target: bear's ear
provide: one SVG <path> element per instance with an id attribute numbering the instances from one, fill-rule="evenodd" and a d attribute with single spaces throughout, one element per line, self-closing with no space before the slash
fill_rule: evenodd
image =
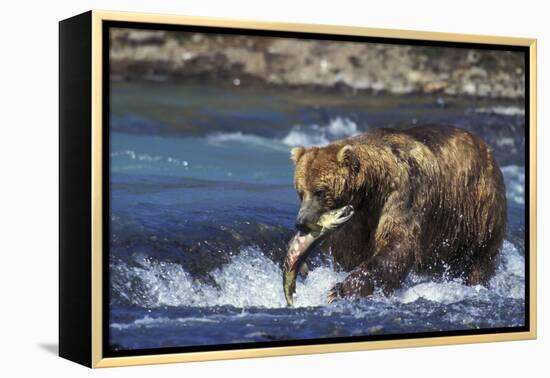
<path id="1" fill-rule="evenodd" d="M 337 160 L 340 164 L 348 167 L 354 174 L 358 173 L 359 169 L 359 160 L 353 149 L 352 145 L 345 145 L 338 151 L 337 156 Z"/>
<path id="2" fill-rule="evenodd" d="M 294 163 L 298 163 L 297 162 L 304 153 L 305 152 L 305 148 L 300 146 L 299 147 L 295 147 L 291 149 L 290 154 L 290 158 Z"/>

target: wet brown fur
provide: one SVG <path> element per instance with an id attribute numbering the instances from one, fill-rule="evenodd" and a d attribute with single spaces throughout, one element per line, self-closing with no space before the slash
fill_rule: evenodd
<path id="1" fill-rule="evenodd" d="M 295 187 L 303 202 L 300 213 L 312 215 L 349 204 L 354 205 L 355 215 L 350 222 L 330 236 L 326 243 L 339 267 L 351 274 L 333 289 L 332 295 L 349 297 L 370 295 L 376 287 L 381 287 L 387 295 L 400 286 L 411 269 L 416 273 L 448 278 L 461 277 L 469 284 L 486 284 L 494 274 L 496 258 L 501 250 L 506 226 L 506 200 L 502 174 L 487 145 L 467 131 L 449 126 L 424 126 L 402 131 L 387 129 L 376 129 L 355 137 L 341 140 L 323 147 L 304 149 L 300 147 L 293 149 L 291 158 L 295 161 Z"/>

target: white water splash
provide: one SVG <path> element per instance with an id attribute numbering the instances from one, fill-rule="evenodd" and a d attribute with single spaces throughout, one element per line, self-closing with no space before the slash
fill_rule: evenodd
<path id="1" fill-rule="evenodd" d="M 116 270 L 124 275 L 125 282 L 139 281 L 145 290 L 139 299 L 148 307 L 173 306 L 184 306 L 205 307 L 229 305 L 240 308 L 254 307 L 277 308 L 287 307 L 283 292 L 282 272 L 277 264 L 262 254 L 257 247 L 249 247 L 244 249 L 222 268 L 215 270 L 210 274 L 217 285 L 198 284 L 179 264 L 153 262 L 148 258 L 143 258 L 139 263 L 139 267 L 118 266 Z M 328 291 L 339 281 L 344 278 L 346 274 L 336 273 L 331 267 L 320 267 L 311 271 L 306 279 L 297 281 L 295 307 L 319 306 L 326 304 Z M 129 294 L 123 297 L 130 298 Z"/>
<path id="2" fill-rule="evenodd" d="M 145 328 L 150 327 L 154 327 L 160 325 L 165 325 L 171 323 L 180 323 L 184 324 L 191 323 L 217 323 L 218 321 L 214 319 L 210 318 L 202 317 L 180 317 L 176 318 L 160 317 L 152 317 L 146 315 L 145 317 L 137 319 L 130 323 L 111 323 L 110 327 L 115 329 L 122 330 L 137 327 Z"/>
<path id="3" fill-rule="evenodd" d="M 179 265 L 171 263 L 155 263 L 146 258 L 141 261 L 139 267 L 123 267 L 126 282 L 139 280 L 145 289 L 141 298 L 147 307 L 176 306 L 210 307 L 228 305 L 240 308 L 260 307 L 265 308 L 282 308 L 286 307 L 283 291 L 281 270 L 277 264 L 268 258 L 257 247 L 249 247 L 244 249 L 227 264 L 211 273 L 216 285 L 199 284 Z M 476 299 L 488 301 L 495 296 L 520 299 L 524 298 L 524 258 L 510 242 L 505 241 L 503 250 L 495 277 L 491 281 L 489 287 L 479 286 L 467 286 L 458 281 L 434 282 L 417 277 L 409 280 L 409 286 L 399 290 L 390 299 L 378 296 L 380 300 L 411 304 L 420 298 L 444 304 L 456 303 L 468 299 Z M 329 266 L 323 266 L 311 270 L 307 278 L 297 282 L 294 307 L 314 307 L 327 305 L 327 295 L 331 288 L 346 277 L 346 273 L 336 272 Z"/>
<path id="4" fill-rule="evenodd" d="M 526 109 L 515 106 L 493 106 L 495 107 L 483 108 L 479 108 L 474 110 L 479 113 L 484 113 L 501 115 L 508 116 L 525 115 L 525 110 Z"/>
<path id="5" fill-rule="evenodd" d="M 186 167 L 190 164 L 186 161 L 177 159 L 173 157 L 169 156 L 164 157 L 159 155 L 152 155 L 145 153 L 140 153 L 129 149 L 117 151 L 111 153 L 111 158 L 118 158 L 122 157 L 131 160 L 150 163 L 151 162 L 166 162 L 170 164 Z"/>
<path id="6" fill-rule="evenodd" d="M 448 304 L 459 302 L 468 299 L 477 299 L 489 301 L 492 296 L 496 296 L 519 299 L 523 299 L 525 295 L 525 267 L 524 258 L 513 244 L 504 240 L 503 250 L 500 256 L 496 274 L 491 280 L 487 288 L 481 285 L 471 286 L 463 284 L 460 280 L 456 280 L 444 282 L 423 282 L 415 284 L 397 291 L 394 295 L 392 299 L 402 303 L 410 303 L 422 298 L 439 303 Z"/>
<path id="7" fill-rule="evenodd" d="M 289 150 L 283 145 L 276 140 L 251 134 L 243 133 L 239 131 L 238 132 L 224 133 L 214 133 L 208 136 L 207 137 L 207 142 L 216 145 L 220 145 L 226 143 L 242 143 L 246 144 L 250 146 L 255 146 L 274 150 L 285 151 Z"/>
<path id="8" fill-rule="evenodd" d="M 489 286 L 492 291 L 501 296 L 517 299 L 525 299 L 525 258 L 512 243 L 504 240 L 503 251 L 499 258 L 499 262 L 496 275 L 491 280 Z"/>
<path id="9" fill-rule="evenodd" d="M 240 132 L 222 133 L 215 133 L 208 136 L 207 141 L 212 144 L 235 143 L 244 143 L 274 150 L 284 151 L 288 151 L 289 147 L 302 146 L 306 147 L 321 146 L 326 145 L 336 140 L 357 135 L 360 133 L 356 123 L 349 119 L 344 117 L 337 117 L 329 121 L 327 125 L 319 125 L 315 124 L 309 125 L 295 125 L 287 135 L 281 139 L 273 139 Z"/>
<path id="10" fill-rule="evenodd" d="M 282 139 L 283 144 L 293 147 L 296 146 L 300 146 L 309 147 L 326 145 L 335 140 L 358 135 L 359 131 L 355 122 L 347 118 L 338 117 L 329 121 L 328 125 L 316 125 L 304 126 L 298 125 L 293 128 L 286 137 Z"/>

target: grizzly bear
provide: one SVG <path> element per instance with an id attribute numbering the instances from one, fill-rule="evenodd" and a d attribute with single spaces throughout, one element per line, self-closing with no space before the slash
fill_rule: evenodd
<path id="1" fill-rule="evenodd" d="M 310 231 L 324 212 L 351 204 L 356 212 L 349 222 L 329 236 L 324 242 L 339 269 L 351 273 L 329 293 L 329 302 L 341 297 L 366 297 L 379 287 L 387 296 L 401 286 L 409 272 L 440 278 L 460 278 L 468 285 L 487 284 L 496 270 L 496 259 L 502 247 L 506 227 L 507 211 L 503 177 L 488 145 L 467 131 L 453 126 L 427 125 L 406 130 L 374 129 L 361 135 L 337 141 L 323 147 L 294 147 L 291 152 L 291 158 L 295 163 L 294 183 L 301 203 L 296 222 L 297 229 L 304 234 Z"/>

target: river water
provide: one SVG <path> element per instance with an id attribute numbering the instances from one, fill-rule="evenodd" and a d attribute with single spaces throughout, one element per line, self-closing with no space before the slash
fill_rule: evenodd
<path id="1" fill-rule="evenodd" d="M 233 88 L 221 86 L 170 85 L 165 83 L 112 83 L 111 98 L 110 256 L 109 343 L 112 350 L 125 350 L 391 334 L 524 326 L 525 318 L 525 273 L 524 240 L 525 219 L 524 118 L 522 103 L 375 94 L 334 93 L 300 89 Z M 310 274 L 298 280 L 294 307 L 287 308 L 283 294 L 281 266 L 299 204 L 292 185 L 293 168 L 288 153 L 294 145 L 318 146 L 377 127 L 409 127 L 426 122 L 444 122 L 470 129 L 492 146 L 506 180 L 509 215 L 508 234 L 495 276 L 488 286 L 469 287 L 458 281 L 435 281 L 410 274 L 404 287 L 389 297 L 378 294 L 364 300 L 326 303 L 328 290 L 347 275 L 334 269 L 331 258 L 318 251 L 309 258 Z"/>

